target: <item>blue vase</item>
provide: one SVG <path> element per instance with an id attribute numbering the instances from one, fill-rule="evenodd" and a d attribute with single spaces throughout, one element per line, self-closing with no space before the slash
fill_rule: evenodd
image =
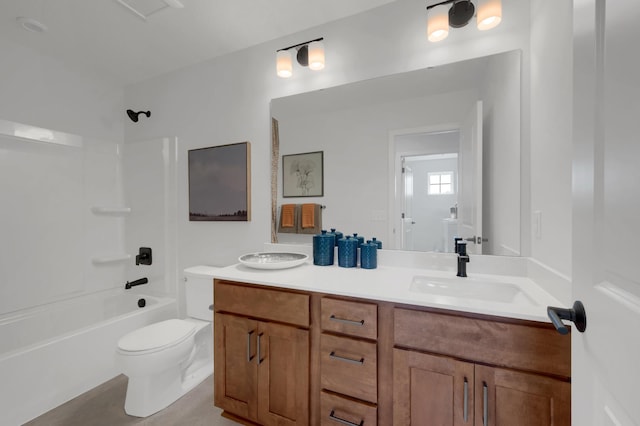
<path id="1" fill-rule="evenodd" d="M 382 241 L 377 240 L 376 237 L 373 237 L 371 242 L 376 244 L 378 249 L 382 249 Z"/>
<path id="2" fill-rule="evenodd" d="M 327 230 L 322 230 L 320 234 L 314 235 L 313 240 L 313 257 L 314 265 L 323 266 L 334 265 L 335 236 L 331 234 L 327 234 Z"/>
<path id="3" fill-rule="evenodd" d="M 336 248 L 338 245 L 338 241 L 343 238 L 343 233 L 339 231 L 336 231 L 335 228 L 331 228 L 331 232 L 335 234 L 335 244 Z"/>
<path id="4" fill-rule="evenodd" d="M 338 241 L 338 263 L 340 267 L 357 267 L 357 251 L 358 241 L 348 236 L 343 238 Z"/>
<path id="5" fill-rule="evenodd" d="M 366 269 L 373 269 L 377 268 L 377 252 L 378 246 L 375 242 L 367 241 L 367 243 L 361 245 L 360 249 L 361 253 L 360 258 L 360 264 L 361 268 Z"/>
<path id="6" fill-rule="evenodd" d="M 353 238 L 357 239 L 358 243 L 358 247 L 359 249 L 364 242 L 364 237 L 360 236 L 359 237 L 357 233 L 354 233 L 353 236 Z"/>

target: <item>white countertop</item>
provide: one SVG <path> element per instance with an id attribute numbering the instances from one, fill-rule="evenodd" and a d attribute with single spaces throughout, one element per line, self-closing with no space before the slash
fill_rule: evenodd
<path id="1" fill-rule="evenodd" d="M 272 270 L 253 269 L 242 264 L 231 265 L 214 271 L 214 276 L 220 279 L 299 290 L 332 294 L 351 297 L 413 305 L 504 317 L 545 322 L 550 322 L 546 313 L 547 306 L 563 306 L 558 300 L 529 278 L 521 276 L 495 275 L 469 272 L 469 278 L 456 278 L 455 272 L 422 268 L 388 266 L 379 264 L 377 269 L 343 268 L 336 265 L 330 266 L 314 266 L 311 258 L 305 263 L 290 269 Z M 511 302 L 492 301 L 490 292 L 482 294 L 482 299 L 453 297 L 429 294 L 411 290 L 411 283 L 414 276 L 464 280 L 463 285 L 473 285 L 479 280 L 487 282 L 508 283 L 516 286 L 529 297 L 517 297 Z"/>

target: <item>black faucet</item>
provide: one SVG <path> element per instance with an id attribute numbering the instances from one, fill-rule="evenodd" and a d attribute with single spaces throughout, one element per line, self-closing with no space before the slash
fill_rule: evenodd
<path id="1" fill-rule="evenodd" d="M 466 265 L 470 260 L 469 256 L 466 251 L 466 242 L 461 238 L 456 237 L 454 240 L 455 246 L 455 251 L 458 255 L 457 262 L 457 277 L 467 277 L 466 270 Z"/>
<path id="2" fill-rule="evenodd" d="M 131 289 L 132 287 L 148 283 L 148 279 L 145 277 L 131 282 L 127 281 L 125 285 L 125 289 Z"/>

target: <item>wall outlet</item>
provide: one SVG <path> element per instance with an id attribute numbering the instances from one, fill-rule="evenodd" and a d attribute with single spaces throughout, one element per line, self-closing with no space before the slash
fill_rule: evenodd
<path id="1" fill-rule="evenodd" d="M 533 212 L 532 222 L 533 224 L 533 233 L 535 238 L 537 239 L 541 239 L 542 231 L 542 213 L 539 209 Z"/>

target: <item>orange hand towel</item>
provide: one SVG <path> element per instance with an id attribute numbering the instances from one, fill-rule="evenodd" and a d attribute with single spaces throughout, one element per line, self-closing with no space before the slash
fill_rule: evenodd
<path id="1" fill-rule="evenodd" d="M 294 217 L 295 215 L 295 204 L 288 204 L 282 205 L 281 214 L 281 228 L 293 228 L 295 225 Z"/>
<path id="2" fill-rule="evenodd" d="M 315 212 L 316 204 L 303 204 L 302 209 L 301 216 L 302 228 L 311 228 L 315 227 Z"/>

